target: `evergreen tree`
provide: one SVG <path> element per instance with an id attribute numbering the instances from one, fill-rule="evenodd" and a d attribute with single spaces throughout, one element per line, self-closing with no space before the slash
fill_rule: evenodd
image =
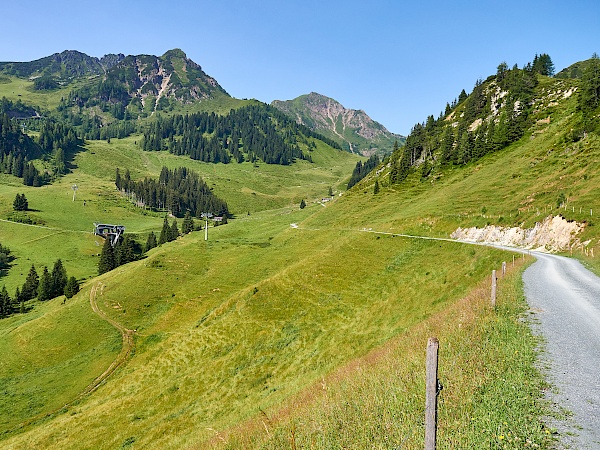
<path id="1" fill-rule="evenodd" d="M 165 216 L 162 229 L 160 234 L 159 236 L 158 245 L 161 245 L 167 242 L 168 242 L 170 233 L 170 227 L 169 225 L 167 216 Z"/>
<path id="2" fill-rule="evenodd" d="M 13 205 L 13 209 L 16 211 L 24 211 L 28 210 L 28 202 L 25 196 L 25 194 L 16 194 L 15 201 L 14 199 Z"/>
<path id="3" fill-rule="evenodd" d="M 172 241 L 176 240 L 179 235 L 179 232 L 176 219 L 174 219 L 172 224 L 170 228 L 169 227 L 168 237 L 168 241 Z"/>
<path id="4" fill-rule="evenodd" d="M 63 295 L 65 287 L 68 281 L 67 272 L 63 265 L 61 260 L 59 258 L 54 264 L 51 277 L 51 298 L 57 297 Z"/>
<path id="5" fill-rule="evenodd" d="M 582 111 L 584 120 L 584 127 L 586 131 L 593 131 L 599 123 L 596 112 L 600 104 L 600 58 L 595 53 L 584 70 L 581 80 L 580 85 L 578 103 L 578 108 Z"/>
<path id="6" fill-rule="evenodd" d="M 3 286 L 1 291 L 0 292 L 0 317 L 6 317 L 10 315 L 12 311 L 12 309 L 11 300 L 9 295 L 5 286 Z"/>
<path id="7" fill-rule="evenodd" d="M 24 301 L 32 299 L 36 297 L 38 289 L 39 282 L 39 278 L 34 265 L 32 264 L 30 270 L 22 287 L 21 294 L 22 298 Z"/>
<path id="8" fill-rule="evenodd" d="M 193 231 L 194 227 L 194 223 L 193 219 L 189 210 L 187 210 L 185 214 L 184 219 L 182 225 L 182 232 L 183 234 L 187 234 Z"/>
<path id="9" fill-rule="evenodd" d="M 98 266 L 98 272 L 100 275 L 114 269 L 116 266 L 116 261 L 115 257 L 114 250 L 111 244 L 110 239 L 106 239 L 104 244 L 102 250 Z"/>
<path id="10" fill-rule="evenodd" d="M 306 207 L 306 203 L 304 199 L 302 199 L 300 203 L 300 209 L 304 209 Z"/>
<path id="11" fill-rule="evenodd" d="M 374 193 L 375 195 L 379 193 L 380 192 L 380 188 L 378 180 L 375 180 L 374 189 Z"/>
<path id="12" fill-rule="evenodd" d="M 64 290 L 64 295 L 69 299 L 79 292 L 79 284 L 75 277 L 71 276 L 68 280 Z"/>
<path id="13" fill-rule="evenodd" d="M 134 240 L 130 238 L 125 234 L 114 248 L 115 260 L 115 267 L 126 264 L 133 261 L 137 259 L 135 252 L 135 244 Z"/>
<path id="14" fill-rule="evenodd" d="M 549 77 L 554 75 L 554 65 L 549 55 L 545 54 L 538 55 L 536 54 L 533 61 L 531 67 L 533 71 L 540 74 L 545 76 L 549 76 Z"/>
<path id="15" fill-rule="evenodd" d="M 157 245 L 157 241 L 155 233 L 151 231 L 148 236 L 144 250 L 144 252 L 148 252 L 151 249 L 156 247 Z"/>
<path id="16" fill-rule="evenodd" d="M 49 300 L 49 299 L 53 298 L 52 293 L 52 279 L 47 267 L 45 265 L 39 282 L 37 296 L 38 294 L 38 300 L 43 301 Z"/>

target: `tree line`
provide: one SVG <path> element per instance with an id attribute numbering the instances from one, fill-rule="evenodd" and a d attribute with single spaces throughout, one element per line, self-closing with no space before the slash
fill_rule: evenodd
<path id="1" fill-rule="evenodd" d="M 126 195 L 138 206 L 155 210 L 167 210 L 176 217 L 182 217 L 187 210 L 195 217 L 200 217 L 201 212 L 208 212 L 218 216 L 225 216 L 229 214 L 227 203 L 215 195 L 208 186 L 196 172 L 184 167 L 171 170 L 163 166 L 158 180 L 146 177 L 140 181 L 132 180 L 128 168 L 122 176 L 119 169 L 116 170 L 115 183 L 116 187 Z"/>
<path id="2" fill-rule="evenodd" d="M 168 117 L 159 117 L 150 123 L 144 131 L 144 136 L 141 145 L 144 150 L 167 150 L 174 155 L 186 155 L 195 160 L 217 163 L 229 163 L 232 158 L 238 162 L 248 161 L 253 162 L 260 160 L 268 164 L 289 165 L 297 159 L 311 160 L 310 155 L 304 155 L 298 145 L 297 135 L 303 132 L 314 135 L 276 109 L 267 105 L 251 105 L 235 110 L 231 110 L 229 114 L 222 116 L 206 112 L 184 115 L 175 115 Z"/>
<path id="3" fill-rule="evenodd" d="M 356 184 L 361 180 L 376 167 L 379 165 L 380 161 L 379 157 L 375 153 L 365 162 L 359 161 L 357 162 L 350 179 L 347 185 L 347 189 L 349 189 Z M 398 146 L 397 141 L 395 144 L 396 148 Z"/>
<path id="4" fill-rule="evenodd" d="M 51 119 L 34 119 L 20 121 L 13 117 L 23 113 L 32 114 L 21 102 L 14 103 L 4 97 L 0 102 L 0 169 L 4 173 L 10 174 L 23 179 L 24 184 L 30 186 L 40 186 L 49 182 L 52 178 L 66 173 L 66 153 L 75 151 L 84 142 L 77 137 L 74 127 Z M 33 159 L 45 158 L 52 171 L 39 171 L 33 163 Z M 33 139 L 25 133 L 23 128 L 26 125 L 31 129 L 39 132 L 38 138 Z"/>
<path id="5" fill-rule="evenodd" d="M 431 174 L 434 164 L 445 165 L 463 165 L 506 147 L 522 137 L 531 122 L 532 102 L 539 75 L 550 76 L 554 75 L 554 67 L 549 54 L 536 55 L 533 62 L 527 63 L 522 69 L 515 65 L 511 68 L 503 61 L 498 67 L 496 75 L 491 76 L 484 82 L 478 79 L 470 96 L 463 90 L 457 98 L 436 118 L 431 114 L 425 122 L 414 125 L 402 149 L 395 145 L 389 160 L 391 166 L 389 180 L 391 184 L 402 182 L 414 167 L 419 167 L 421 177 L 426 178 Z M 496 98 L 497 92 L 503 92 L 503 97 Z"/>
<path id="6" fill-rule="evenodd" d="M 59 258 L 53 265 L 52 271 L 49 271 L 47 266 L 43 267 L 42 274 L 39 275 L 33 263 L 21 288 L 17 287 L 15 294 L 11 299 L 5 286 L 0 291 L 0 318 L 7 317 L 17 312 L 24 312 L 25 308 L 24 302 L 37 298 L 40 301 L 46 301 L 59 296 L 64 295 L 68 298 L 73 297 L 79 290 L 79 284 L 75 277 L 68 277 L 67 272 Z"/>
<path id="7" fill-rule="evenodd" d="M 595 52 L 591 59 L 586 61 L 580 81 L 578 103 L 578 109 L 582 115 L 582 130 L 575 130 L 574 139 L 582 138 L 584 133 L 598 131 L 600 128 L 600 116 L 599 112 L 600 106 L 600 57 Z"/>
<path id="8" fill-rule="evenodd" d="M 102 249 L 98 266 L 98 273 L 103 274 L 120 266 L 139 259 L 141 255 L 156 247 L 168 242 L 174 241 L 181 235 L 187 234 L 195 230 L 195 224 L 192 215 L 187 210 L 183 219 L 181 231 L 180 233 L 176 217 L 171 224 L 166 215 L 158 239 L 153 231 L 149 233 L 145 244 L 143 248 L 133 239 L 124 233 L 113 248 L 110 239 L 106 239 Z M 226 223 L 226 218 L 224 217 L 222 222 Z"/>
<path id="9" fill-rule="evenodd" d="M 139 259 L 142 252 L 140 245 L 132 238 L 125 234 L 122 234 L 113 248 L 113 246 L 110 239 L 105 239 L 98 265 L 98 271 L 99 275 L 114 269 L 120 266 Z"/>

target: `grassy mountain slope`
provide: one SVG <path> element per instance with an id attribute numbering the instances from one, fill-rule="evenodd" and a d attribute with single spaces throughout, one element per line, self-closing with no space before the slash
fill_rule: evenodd
<path id="1" fill-rule="evenodd" d="M 436 334 L 444 341 L 444 385 L 440 415 L 448 448 L 486 448 L 506 444 L 517 448 L 525 441 L 546 446 L 549 432 L 538 420 L 543 413 L 537 402 L 542 383 L 534 368 L 534 343 L 522 321 L 523 306 L 517 281 L 505 284 L 502 306 L 495 313 L 486 308 L 487 290 L 474 301 L 458 301 L 482 283 L 487 284 L 490 271 L 512 256 L 501 251 L 456 243 L 408 239 L 365 232 L 374 231 L 446 237 L 457 227 L 492 223 L 530 225 L 564 193 L 570 203 L 560 212 L 570 219 L 587 220 L 588 248 L 598 245 L 598 232 L 586 210 L 597 210 L 600 145 L 595 132 L 574 143 L 569 133 L 578 120 L 575 97 L 559 96 L 552 79 L 539 89 L 549 89 L 541 108 L 551 117 L 549 123 L 534 121 L 518 142 L 463 165 L 436 167 L 429 179 L 412 169 L 402 183 L 388 185 L 390 166 L 369 175 L 353 189 L 325 205 L 310 202 L 305 210 L 298 210 L 295 195 L 307 195 L 300 187 L 266 192 L 268 184 L 251 194 L 264 175 L 247 164 L 221 167 L 189 162 L 215 181 L 215 190 L 226 199 L 235 192 L 246 195 L 235 207 L 243 212 L 252 200 L 258 211 L 211 230 L 208 243 L 199 232 L 153 250 L 146 258 L 89 281 L 84 290 L 70 301 L 63 314 L 80 312 L 82 321 L 89 316 L 89 294 L 92 286 L 104 286 L 97 303 L 109 316 L 135 331 L 136 352 L 125 366 L 90 396 L 56 414 L 7 434 L 1 443 L 7 448 L 38 447 L 49 448 L 118 447 L 203 448 L 232 432 L 231 447 L 274 448 L 296 445 L 295 436 L 316 449 L 363 444 L 385 448 L 406 443 L 412 448 L 422 448 L 418 422 L 422 412 L 422 351 L 425 336 Z M 100 329 L 94 342 L 84 342 L 87 353 L 77 351 L 82 331 L 42 336 L 36 322 L 43 318 L 49 328 L 60 322 L 49 313 L 62 314 L 59 300 L 53 300 L 27 314 L 0 321 L 0 334 L 36 336 L 21 343 L 21 353 L 0 368 L 17 414 L 3 417 L 7 429 L 32 416 L 60 408 L 68 395 L 91 379 L 96 358 L 106 361 L 115 354 L 116 330 Z M 110 192 L 110 177 L 115 166 L 130 164 L 139 175 L 182 160 L 166 154 L 135 152 L 130 139 L 96 144 L 76 158 L 78 169 L 68 178 L 56 198 L 72 204 L 68 187 L 73 180 L 96 187 L 88 205 L 112 218 L 131 216 L 133 230 L 158 229 L 161 217 L 143 215 Z M 64 378 L 69 359 L 81 354 L 81 371 L 69 388 L 50 382 L 37 391 L 48 399 L 43 405 L 26 406 L 36 375 L 51 369 L 37 365 L 23 374 L 23 355 L 31 354 L 42 339 L 64 350 L 52 370 L 58 381 Z M 303 174 L 316 192 L 340 179 L 334 171 L 307 163 Z M 397 364 L 374 365 L 369 359 L 348 363 L 387 343 Z M 57 199 L 35 213 L 55 224 L 60 216 Z M 248 184 L 228 187 L 224 171 L 239 167 Z M 67 212 L 59 221 L 89 221 L 77 211 Z M 313 403 L 310 385 L 319 387 L 326 403 Z M 246 420 L 254 420 L 258 428 L 234 428 Z M 322 152 L 322 162 L 337 160 L 337 153 Z M 20 186 L 5 184 L 10 199 Z M 3 243 L 20 251 L 26 246 L 9 243 Z M 348 369 L 328 378 L 340 366 Z M 382 189 L 373 195 L 376 179 Z M 295 167 L 284 175 L 291 181 Z"/>
<path id="2" fill-rule="evenodd" d="M 313 92 L 309 94 L 300 96 L 295 99 L 286 101 L 273 101 L 272 106 L 280 109 L 298 122 L 339 143 L 345 150 L 365 156 L 369 156 L 375 153 L 382 155 L 391 153 L 395 140 L 401 145 L 406 138 L 390 132 L 381 124 L 372 120 L 364 111 L 347 109 L 335 100 Z"/>

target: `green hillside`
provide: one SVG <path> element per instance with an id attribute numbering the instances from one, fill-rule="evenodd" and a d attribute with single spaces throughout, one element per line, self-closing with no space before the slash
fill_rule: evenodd
<path id="1" fill-rule="evenodd" d="M 513 255 L 487 247 L 395 236 L 399 234 L 447 238 L 458 226 L 513 225 L 528 227 L 559 209 L 564 218 L 587 223 L 582 237 L 590 250 L 599 243 L 593 214 L 597 211 L 600 141 L 588 105 L 580 106 L 585 80 L 549 78 L 535 73 L 536 84 L 516 93 L 530 96 L 526 116 L 501 119 L 520 97 L 502 105 L 491 77 L 441 118 L 423 123 L 401 149 L 349 191 L 343 189 L 359 157 L 333 149 L 317 139 L 308 137 L 303 151 L 314 145 L 312 163 L 301 159 L 288 166 L 261 163 L 209 164 L 161 151 L 143 152 L 136 142 L 141 136 L 89 142 L 73 156 L 72 172 L 43 187 L 26 187 L 15 177 L 2 174 L 0 214 L 9 215 L 16 194 L 24 192 L 29 201 L 28 216 L 43 227 L 0 221 L 0 237 L 18 259 L 1 280 L 11 293 L 21 285 L 32 262 L 39 268 L 61 257 L 69 273 L 84 281 L 81 292 L 70 300 L 29 301 L 29 311 L 0 320 L 1 375 L 4 394 L 0 408 L 0 438 L 3 448 L 369 448 L 422 448 L 423 354 L 427 337 L 435 334 L 442 341 L 441 368 L 440 442 L 443 448 L 550 447 L 554 431 L 545 427 L 543 417 L 554 412 L 540 401 L 545 384 L 535 365 L 538 342 L 529 332 L 519 278 L 521 260 L 500 284 L 499 306 L 493 311 L 488 304 L 489 273 Z M 128 168 L 135 179 L 158 175 L 162 167 L 182 167 L 194 168 L 227 204 L 234 217 L 227 225 L 210 228 L 208 242 L 198 230 L 152 250 L 144 258 L 95 277 L 102 240 L 90 234 L 92 221 L 122 224 L 142 242 L 149 231 L 159 232 L 165 213 L 142 210 L 120 195 L 114 186 L 115 167 Z M 465 116 L 464 135 L 473 122 L 497 119 L 513 129 L 510 139 L 477 148 L 477 137 L 453 135 L 452 146 L 443 147 L 445 130 L 458 131 Z M 132 332 L 135 350 L 112 375 L 90 393 L 85 392 L 121 350 L 121 334 L 91 310 L 96 303 L 104 315 Z M 581 248 L 574 255 L 595 267 L 596 260 Z M 72 184 L 79 186 L 74 202 Z"/>

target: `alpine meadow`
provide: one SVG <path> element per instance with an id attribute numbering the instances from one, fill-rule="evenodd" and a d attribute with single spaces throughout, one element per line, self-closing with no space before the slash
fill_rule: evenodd
<path id="1" fill-rule="evenodd" d="M 235 98 L 179 48 L 159 56 L 111 54 L 98 58 L 67 50 L 32 62 L 0 62 L 0 391 L 0 446 L 5 449 L 423 449 L 427 345 L 430 336 L 440 341 L 437 405 L 437 446 L 442 449 L 554 449 L 564 436 L 561 425 L 570 414 L 545 395 L 554 388 L 541 363 L 545 342 L 532 328 L 536 316 L 525 301 L 522 272 L 536 260 L 529 253 L 532 248 L 575 258 L 599 274 L 600 234 L 595 224 L 600 208 L 600 59 L 595 55 L 557 72 L 549 54 L 535 55 L 522 67 L 501 62 L 494 73 L 447 102 L 445 110 L 416 123 L 407 137 L 395 135 L 360 111 L 344 109 L 337 101 L 315 93 L 271 103 Z M 490 274 L 507 268 L 498 279 L 495 307 L 490 302 Z M 473 242 L 519 247 L 521 253 Z"/>

